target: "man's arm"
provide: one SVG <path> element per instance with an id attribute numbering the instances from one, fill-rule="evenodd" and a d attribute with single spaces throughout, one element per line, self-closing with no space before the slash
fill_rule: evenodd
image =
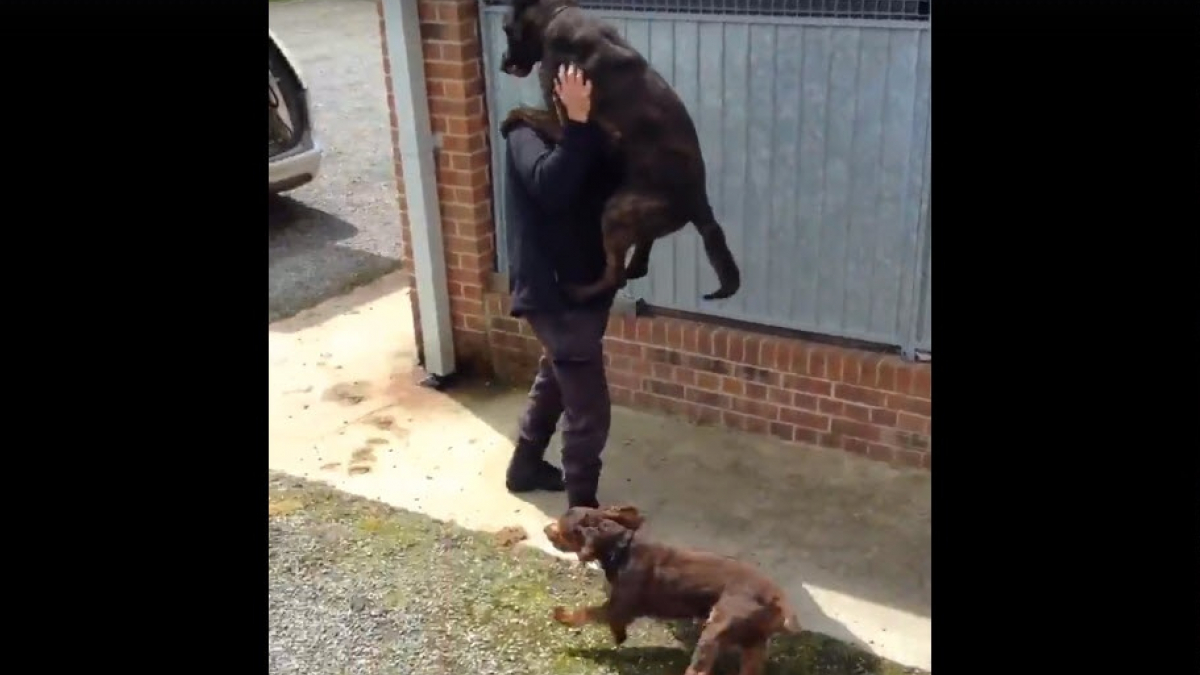
<path id="1" fill-rule="evenodd" d="M 557 212 L 566 209 L 576 198 L 588 168 L 602 142 L 602 133 L 596 125 L 568 120 L 566 125 L 561 144 L 555 147 L 548 145 L 529 126 L 522 125 L 512 129 L 507 138 L 509 156 L 518 178 L 532 196 L 546 211 Z"/>

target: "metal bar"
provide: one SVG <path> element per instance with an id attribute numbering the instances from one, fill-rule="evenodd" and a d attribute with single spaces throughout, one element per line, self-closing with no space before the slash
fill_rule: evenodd
<path id="1" fill-rule="evenodd" d="M 930 259 L 930 251 L 925 242 L 930 238 L 930 221 L 929 217 L 931 190 L 931 114 L 927 121 L 925 159 L 923 163 L 923 186 L 919 214 L 919 229 L 914 264 L 914 269 L 910 308 L 907 325 L 901 352 L 904 357 L 911 360 L 922 360 L 923 350 L 918 349 L 919 336 L 924 300 L 925 268 Z"/>
<path id="2" fill-rule="evenodd" d="M 763 24 L 789 26 L 841 27 L 870 29 L 874 28 L 891 29 L 899 28 L 920 31 L 929 30 L 929 21 L 905 20 L 778 16 L 768 15 L 734 15 L 618 10 L 584 8 L 588 12 L 605 20 L 634 20 L 641 21 L 658 20 L 729 24 Z M 484 11 L 488 13 L 505 14 L 509 8 L 505 6 L 485 6 Z"/>
<path id="3" fill-rule="evenodd" d="M 400 152 L 411 234 L 416 290 L 418 297 L 425 367 L 432 376 L 442 377 L 453 374 L 456 368 L 434 160 L 434 140 L 431 127 L 425 83 L 425 72 L 416 1 L 408 0 L 382 0 L 385 34 L 390 59 L 394 109 L 397 113 Z"/>

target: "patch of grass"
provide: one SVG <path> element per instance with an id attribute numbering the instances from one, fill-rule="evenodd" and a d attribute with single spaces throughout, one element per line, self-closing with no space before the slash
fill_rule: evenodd
<path id="1" fill-rule="evenodd" d="M 275 499 L 269 499 L 269 517 L 275 517 L 284 516 L 304 508 L 304 504 L 301 500 L 293 498 L 281 498 L 277 500 Z"/>
<path id="2" fill-rule="evenodd" d="M 491 536 L 339 493 L 320 485 L 304 483 L 288 478 L 279 486 L 272 480 L 272 503 L 294 501 L 307 505 L 294 516 L 308 520 L 316 528 L 340 525 L 348 535 L 338 545 L 336 564 L 357 573 L 395 579 L 395 587 L 381 598 L 382 606 L 408 616 L 426 616 L 421 632 L 444 672 L 471 672 L 470 650 L 482 651 L 505 665 L 505 671 L 537 675 L 679 675 L 686 669 L 698 634 L 695 623 L 640 621 L 629 628 L 629 640 L 618 649 L 604 625 L 572 630 L 552 622 L 551 611 L 555 605 L 572 606 L 602 602 L 605 584 L 599 573 L 525 547 L 503 548 Z M 764 675 L 906 675 L 923 672 L 894 664 L 834 638 L 807 632 L 797 636 L 778 637 L 771 646 Z M 732 675 L 738 671 L 736 654 L 722 657 L 715 674 Z"/>

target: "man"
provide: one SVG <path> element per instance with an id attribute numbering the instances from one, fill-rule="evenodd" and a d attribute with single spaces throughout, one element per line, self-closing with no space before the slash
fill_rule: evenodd
<path id="1" fill-rule="evenodd" d="M 612 415 L 604 368 L 602 343 L 615 291 L 578 305 L 569 300 L 562 289 L 565 284 L 588 284 L 601 276 L 605 263 L 600 223 L 603 207 L 619 183 L 619 168 L 604 160 L 604 137 L 598 126 L 589 121 L 591 85 L 574 66 L 561 69 L 554 89 L 567 117 L 561 145 L 551 146 L 526 125 L 511 129 L 507 137 L 507 211 L 511 315 L 526 319 L 543 348 L 527 408 L 519 420 L 519 437 L 506 474 L 506 486 L 512 493 L 566 490 L 569 506 L 598 506 L 597 491 L 602 464 L 600 456 L 607 440 Z M 543 459 L 561 416 L 563 471 Z"/>

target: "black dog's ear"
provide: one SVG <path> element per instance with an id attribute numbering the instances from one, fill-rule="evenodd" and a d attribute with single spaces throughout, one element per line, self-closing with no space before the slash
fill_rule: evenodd
<path id="1" fill-rule="evenodd" d="M 629 530 L 618 523 L 606 519 L 601 521 L 595 526 L 587 526 L 580 529 L 584 542 L 578 554 L 579 561 L 588 562 L 596 559 L 607 550 L 616 539 Z"/>

